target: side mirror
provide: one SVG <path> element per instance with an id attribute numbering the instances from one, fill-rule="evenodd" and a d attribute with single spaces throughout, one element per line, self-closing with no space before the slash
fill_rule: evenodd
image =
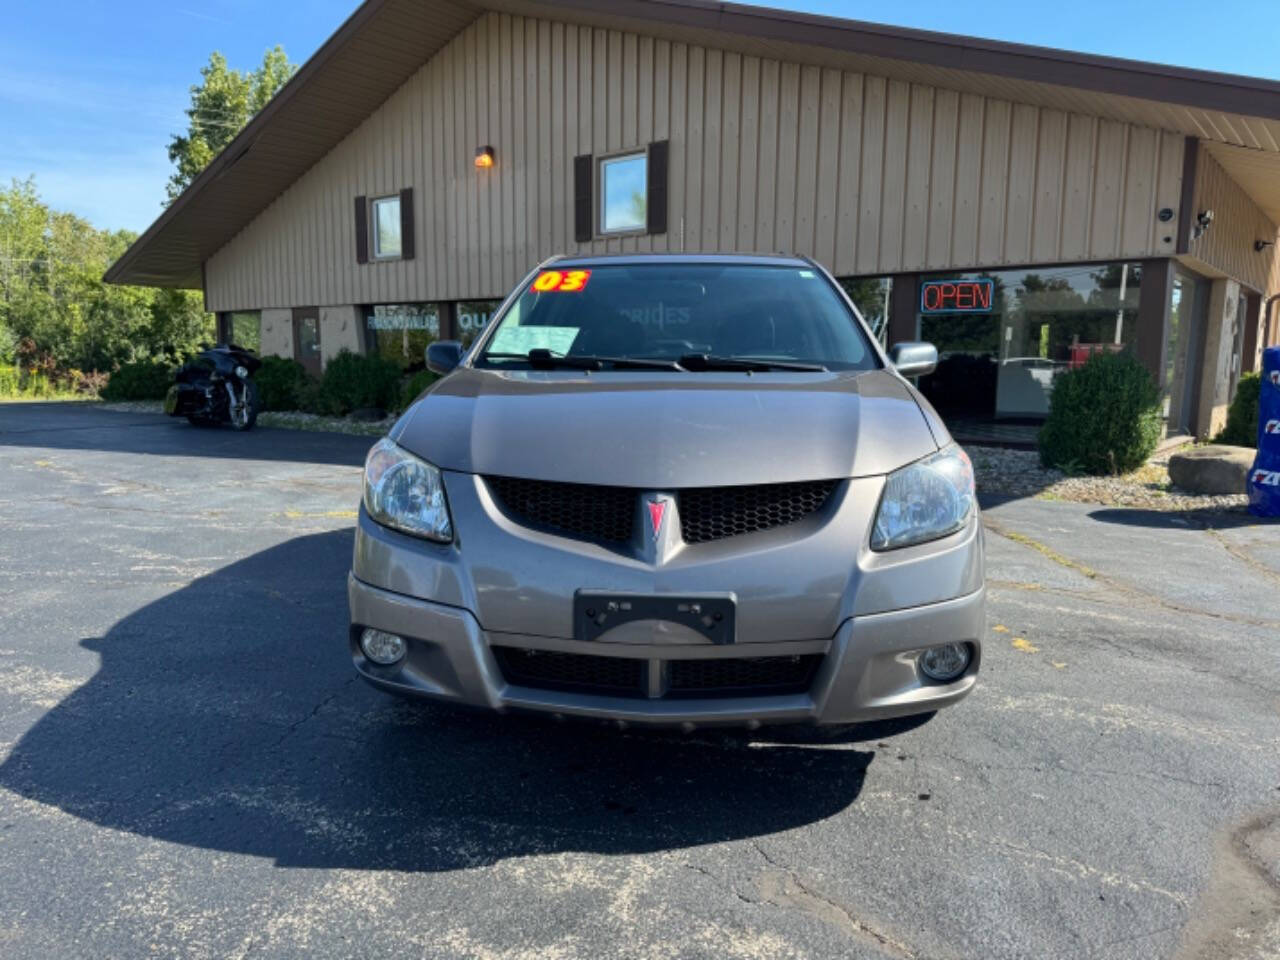
<path id="1" fill-rule="evenodd" d="M 893 345 L 889 352 L 890 360 L 898 372 L 905 377 L 914 377 L 926 375 L 934 371 L 938 362 L 938 352 L 934 344 L 923 342 L 902 342 Z"/>
<path id="2" fill-rule="evenodd" d="M 427 369 L 436 374 L 442 376 L 450 372 L 460 364 L 463 354 L 463 349 L 461 343 L 455 340 L 443 340 L 430 343 L 426 349 L 425 360 Z"/>

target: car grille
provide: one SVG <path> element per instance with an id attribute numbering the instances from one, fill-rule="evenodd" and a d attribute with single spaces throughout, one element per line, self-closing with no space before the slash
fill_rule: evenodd
<path id="1" fill-rule="evenodd" d="M 518 521 L 577 538 L 610 543 L 623 543 L 631 539 L 635 516 L 637 491 L 629 488 L 549 482 L 503 477 L 487 477 L 486 482 L 504 510 Z"/>
<path id="2" fill-rule="evenodd" d="M 484 478 L 503 511 L 518 522 L 574 538 L 606 543 L 627 543 L 632 537 L 640 491 L 631 488 L 552 482 L 493 476 Z M 677 491 L 682 537 L 686 543 L 698 544 L 765 530 L 793 523 L 822 509 L 839 483 L 835 479 L 777 484 L 692 488 Z"/>
<path id="3" fill-rule="evenodd" d="M 726 696 L 795 693 L 807 690 L 822 660 L 822 654 L 807 655 L 720 659 L 674 660 L 669 662 L 669 688 L 671 696 Z"/>
<path id="4" fill-rule="evenodd" d="M 498 646 L 492 648 L 507 683 L 541 689 L 566 690 L 628 696 L 645 696 L 647 660 L 574 654 Z"/>
<path id="5" fill-rule="evenodd" d="M 793 523 L 821 509 L 835 488 L 836 480 L 778 484 L 684 489 L 677 494 L 683 540 L 691 544 L 702 543 L 769 529 Z"/>
<path id="6" fill-rule="evenodd" d="M 686 659 L 653 662 L 643 659 L 531 650 L 497 645 L 491 648 L 507 683 L 531 688 L 639 698 L 648 697 L 650 669 L 666 669 L 664 682 L 659 685 L 659 698 L 679 699 L 778 695 L 807 692 L 822 661 L 823 654 L 740 658 Z"/>

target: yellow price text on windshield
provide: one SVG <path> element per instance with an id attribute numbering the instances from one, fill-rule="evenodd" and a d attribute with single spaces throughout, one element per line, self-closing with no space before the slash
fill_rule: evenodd
<path id="1" fill-rule="evenodd" d="M 540 273 L 533 282 L 531 287 L 533 291 L 541 293 L 550 292 L 577 292 L 585 289 L 590 276 L 591 270 L 576 270 L 564 271 L 548 270 Z"/>

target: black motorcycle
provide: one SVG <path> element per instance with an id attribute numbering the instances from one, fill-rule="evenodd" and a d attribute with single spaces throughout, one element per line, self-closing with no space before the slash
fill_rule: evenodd
<path id="1" fill-rule="evenodd" d="M 237 431 L 246 431 L 254 426 L 260 407 L 258 389 L 250 375 L 261 366 L 261 360 L 250 351 L 234 344 L 222 344 L 203 351 L 177 371 L 175 384 L 168 391 L 164 406 L 165 412 L 171 416 L 185 416 L 193 425 L 206 426 L 228 423 Z"/>

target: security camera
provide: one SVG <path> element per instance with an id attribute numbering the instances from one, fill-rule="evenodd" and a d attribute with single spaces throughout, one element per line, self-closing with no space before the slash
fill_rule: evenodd
<path id="1" fill-rule="evenodd" d="M 1206 231 L 1214 219 L 1214 212 L 1210 209 L 1201 212 L 1197 215 L 1195 225 L 1192 230 L 1192 239 L 1199 239 Z"/>

